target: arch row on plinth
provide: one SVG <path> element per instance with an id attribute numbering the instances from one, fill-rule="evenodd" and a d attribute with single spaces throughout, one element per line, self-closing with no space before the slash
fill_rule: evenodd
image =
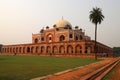
<path id="1" fill-rule="evenodd" d="M 59 42 L 55 43 L 56 42 L 52 43 L 46 43 L 48 44 L 43 43 L 37 44 L 28 44 L 12 45 L 8 45 L 7 47 L 7 45 L 2 47 L 2 53 L 15 54 L 25 54 L 40 55 L 76 55 L 89 54 L 93 54 L 94 52 L 94 42 L 87 42 L 87 43 L 83 41 L 84 42 L 79 41 L 77 42 L 63 42 L 57 43 Z M 107 53 L 111 53 L 112 50 L 109 48 L 103 45 L 99 44 L 98 43 L 96 50 L 97 48 L 97 52 L 100 53 L 106 52 Z"/>

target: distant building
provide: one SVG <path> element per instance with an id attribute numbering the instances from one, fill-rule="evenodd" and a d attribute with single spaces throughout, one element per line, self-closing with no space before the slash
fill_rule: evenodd
<path id="1" fill-rule="evenodd" d="M 3 45 L 2 50 L 3 54 L 4 53 L 14 54 L 12 53 L 20 54 L 26 54 L 39 55 L 37 54 L 42 55 L 75 55 L 90 54 L 94 54 L 94 40 L 90 40 L 92 39 L 90 37 L 85 35 L 85 33 L 82 29 L 77 26 L 76 25 L 73 29 L 73 27 L 69 22 L 63 19 L 56 22 L 52 27 L 54 28 L 51 28 L 47 26 L 46 29 L 42 29 L 41 28 L 40 33 L 36 34 L 32 34 L 32 43 L 28 44 L 24 44 L 8 45 Z M 98 54 L 100 54 L 105 53 L 110 54 L 112 53 L 112 49 L 109 47 L 101 43 L 97 42 L 97 48 Z"/>

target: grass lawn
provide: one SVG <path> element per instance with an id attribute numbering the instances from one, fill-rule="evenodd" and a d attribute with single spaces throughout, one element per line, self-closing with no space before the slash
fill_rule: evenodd
<path id="1" fill-rule="evenodd" d="M 53 73 L 54 73 L 68 69 L 73 68 L 80 66 L 81 66 L 95 62 L 97 61 L 94 59 L 88 58 L 62 58 L 48 57 L 32 56 L 0 56 L 0 80 L 28 80 L 32 78 L 43 76 Z M 96 60 L 98 61 L 100 60 Z"/>

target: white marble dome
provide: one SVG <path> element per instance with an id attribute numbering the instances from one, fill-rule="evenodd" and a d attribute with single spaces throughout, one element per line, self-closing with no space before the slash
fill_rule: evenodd
<path id="1" fill-rule="evenodd" d="M 62 20 L 60 20 L 55 23 L 55 27 L 58 28 L 65 27 L 69 25 L 72 29 L 72 24 L 71 26 L 70 22 L 67 21 L 62 18 Z"/>

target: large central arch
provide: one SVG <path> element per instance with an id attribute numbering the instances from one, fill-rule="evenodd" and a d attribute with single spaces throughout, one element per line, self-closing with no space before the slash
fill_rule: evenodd
<path id="1" fill-rule="evenodd" d="M 53 40 L 53 33 L 52 35 L 51 33 L 47 35 L 46 38 L 46 42 L 51 43 L 49 42 L 53 42 L 54 38 Z"/>

